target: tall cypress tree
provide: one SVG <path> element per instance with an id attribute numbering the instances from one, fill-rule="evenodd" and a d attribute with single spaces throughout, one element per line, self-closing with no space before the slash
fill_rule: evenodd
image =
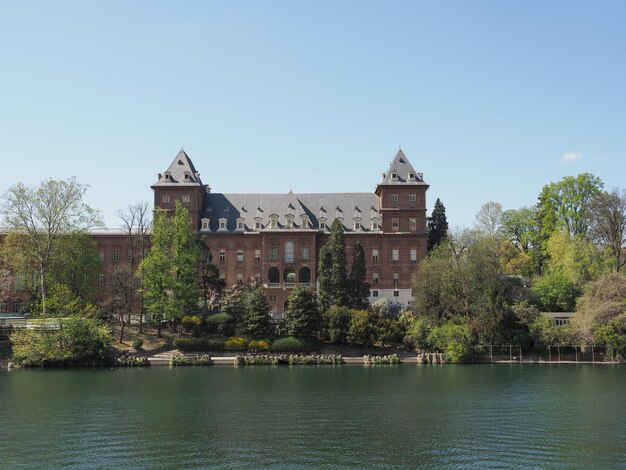
<path id="1" fill-rule="evenodd" d="M 321 320 L 315 294 L 310 289 L 303 285 L 297 285 L 289 296 L 285 322 L 287 333 L 292 336 L 316 336 L 320 330 Z"/>
<path id="2" fill-rule="evenodd" d="M 348 285 L 346 271 L 345 241 L 342 224 L 340 219 L 335 219 L 331 227 L 331 231 L 329 239 L 320 251 L 320 260 L 318 274 L 318 278 L 320 286 L 318 292 L 320 307 L 324 310 L 331 305 L 346 305 L 348 297 Z"/>
<path id="3" fill-rule="evenodd" d="M 261 338 L 265 338 L 272 335 L 274 330 L 270 320 L 270 314 L 271 308 L 267 301 L 262 287 L 254 287 L 247 295 L 245 302 L 245 307 L 242 324 L 243 333 L 248 336 L 255 339 Z"/>
<path id="4" fill-rule="evenodd" d="M 437 199 L 431 216 L 428 220 L 428 234 L 427 249 L 429 252 L 438 245 L 447 239 L 448 231 L 448 224 L 445 212 L 445 207 L 438 197 Z"/>
<path id="5" fill-rule="evenodd" d="M 351 272 L 349 280 L 349 305 L 350 307 L 358 310 L 367 308 L 369 301 L 369 297 L 370 285 L 366 281 L 365 253 L 361 243 L 357 241 L 354 246 L 352 252 L 352 261 Z"/>

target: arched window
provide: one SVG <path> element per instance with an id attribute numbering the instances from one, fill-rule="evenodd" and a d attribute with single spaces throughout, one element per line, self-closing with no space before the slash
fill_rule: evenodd
<path id="1" fill-rule="evenodd" d="M 284 261 L 287 263 L 293 263 L 294 261 L 294 246 L 293 242 L 289 241 L 285 243 Z"/>
<path id="2" fill-rule="evenodd" d="M 271 284 L 278 284 L 280 281 L 280 272 L 278 268 L 276 267 L 270 267 L 268 271 L 268 282 Z"/>
<path id="3" fill-rule="evenodd" d="M 296 275 L 294 269 L 289 267 L 285 269 L 283 275 L 283 279 L 286 284 L 295 284 L 296 282 Z"/>
<path id="4" fill-rule="evenodd" d="M 21 310 L 22 306 L 22 302 L 20 299 L 16 299 L 13 303 L 12 313 L 19 313 Z"/>
<path id="5" fill-rule="evenodd" d="M 309 268 L 307 267 L 301 267 L 299 271 L 299 283 L 304 284 L 310 284 L 311 282 L 311 272 Z"/>

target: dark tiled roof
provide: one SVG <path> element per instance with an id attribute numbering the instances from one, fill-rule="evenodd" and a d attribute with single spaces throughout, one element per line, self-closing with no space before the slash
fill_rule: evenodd
<path id="1" fill-rule="evenodd" d="M 157 182 L 152 186 L 169 186 L 173 185 L 194 186 L 202 185 L 200 175 L 195 168 L 191 160 L 183 149 L 181 149 L 172 162 L 168 169 L 163 173 L 159 173 Z"/>
<path id="2" fill-rule="evenodd" d="M 423 179 L 423 174 L 415 171 L 415 170 L 401 149 L 400 149 L 391 164 L 388 171 L 383 174 L 382 181 L 378 184 L 385 185 L 402 185 L 406 184 L 421 185 L 426 185 Z"/>
<path id="3" fill-rule="evenodd" d="M 242 218 L 247 231 L 254 230 L 256 220 L 260 218 L 263 229 L 269 229 L 269 223 L 273 216 L 277 216 L 278 228 L 283 230 L 287 225 L 287 220 L 292 216 L 295 231 L 302 228 L 302 215 L 307 215 L 310 223 L 305 229 L 318 230 L 321 217 L 326 218 L 326 224 L 328 228 L 337 217 L 342 217 L 344 226 L 347 231 L 352 230 L 354 217 L 362 218 L 364 227 L 369 227 L 369 221 L 371 217 L 381 218 L 378 212 L 379 198 L 373 193 L 321 193 L 295 194 L 291 192 L 286 194 L 233 194 L 211 193 L 207 194 L 207 204 L 204 211 L 203 217 L 211 219 L 210 228 L 213 232 L 217 231 L 220 218 L 226 218 L 228 231 L 235 231 L 238 218 Z"/>

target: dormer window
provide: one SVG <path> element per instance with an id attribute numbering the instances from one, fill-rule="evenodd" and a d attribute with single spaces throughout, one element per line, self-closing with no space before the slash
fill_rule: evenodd
<path id="1" fill-rule="evenodd" d="M 304 229 L 308 229 L 309 227 L 309 220 L 308 215 L 304 214 L 300 216 L 301 220 L 301 228 Z"/>
<path id="2" fill-rule="evenodd" d="M 415 174 L 413 173 L 409 173 L 409 181 L 414 181 L 415 179 Z"/>
<path id="3" fill-rule="evenodd" d="M 372 220 L 371 223 L 371 230 L 374 231 L 378 231 L 379 229 L 379 224 L 378 220 Z"/>
<path id="4" fill-rule="evenodd" d="M 278 215 L 274 214 L 273 213 L 270 217 L 270 229 L 278 229 Z"/>
<path id="5" fill-rule="evenodd" d="M 168 173 L 167 170 L 164 174 L 165 179 L 169 181 L 171 179 L 171 175 L 169 171 Z"/>
<path id="6" fill-rule="evenodd" d="M 260 230 L 262 229 L 262 225 L 260 221 L 256 221 L 258 222 L 255 222 L 255 230 Z"/>
<path id="7" fill-rule="evenodd" d="M 226 231 L 227 229 L 227 219 L 225 218 L 220 218 L 219 221 L 219 231 Z"/>
<path id="8" fill-rule="evenodd" d="M 189 181 L 190 179 L 190 173 L 186 171 L 184 174 L 184 179 L 185 181 Z"/>
<path id="9" fill-rule="evenodd" d="M 245 227 L 244 226 L 244 219 L 242 218 L 238 218 L 237 221 L 237 231 L 243 231 Z"/>
<path id="10" fill-rule="evenodd" d="M 361 229 L 361 224 L 358 222 L 354 222 L 354 230 L 356 231 L 360 231 Z"/>
<path id="11" fill-rule="evenodd" d="M 206 218 L 202 218 L 204 219 L 201 219 L 201 230 L 206 231 L 210 230 L 209 229 L 210 223 L 210 219 Z"/>
<path id="12" fill-rule="evenodd" d="M 317 220 L 319 220 L 319 226 L 320 230 L 326 230 L 326 221 L 327 219 L 325 217 L 321 217 Z"/>
<path id="13" fill-rule="evenodd" d="M 398 178 L 398 174 L 396 172 L 392 172 L 391 175 L 391 179 L 392 181 L 396 181 Z"/>

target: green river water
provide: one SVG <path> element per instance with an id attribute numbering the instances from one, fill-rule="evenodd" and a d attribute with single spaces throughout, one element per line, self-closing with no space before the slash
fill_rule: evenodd
<path id="1" fill-rule="evenodd" d="M 0 371 L 0 469 L 93 468 L 138 469 L 312 469 L 421 468 L 432 469 L 517 468 L 626 468 L 626 367 L 598 365 L 513 365 L 431 366 L 320 366 L 163 368 L 94 370 L 90 369 Z"/>

